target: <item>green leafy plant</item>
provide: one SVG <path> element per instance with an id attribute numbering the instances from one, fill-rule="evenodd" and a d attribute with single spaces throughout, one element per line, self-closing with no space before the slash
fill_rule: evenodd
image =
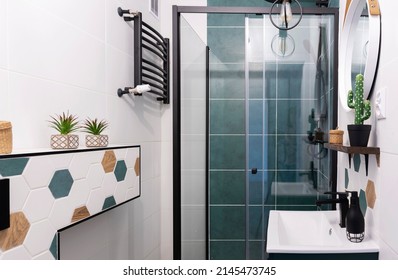
<path id="1" fill-rule="evenodd" d="M 96 117 L 94 120 L 93 120 L 89 118 L 88 119 L 87 118 L 82 126 L 83 130 L 83 131 L 93 135 L 99 135 L 110 125 L 104 120 L 99 121 Z"/>
<path id="2" fill-rule="evenodd" d="M 355 89 L 355 96 L 352 90 L 351 89 L 348 93 L 348 98 L 347 103 L 349 108 L 354 109 L 355 109 L 355 125 L 360 125 L 371 116 L 371 105 L 369 100 L 364 100 L 363 95 L 363 91 L 364 87 L 363 85 L 364 77 L 361 73 L 356 76 Z"/>
<path id="3" fill-rule="evenodd" d="M 50 116 L 51 118 L 50 123 L 50 127 L 51 127 L 58 131 L 60 134 L 65 135 L 69 134 L 78 130 L 79 126 L 78 127 L 79 122 L 77 116 L 73 115 L 68 112 L 67 113 L 63 112 L 62 115 Z"/>

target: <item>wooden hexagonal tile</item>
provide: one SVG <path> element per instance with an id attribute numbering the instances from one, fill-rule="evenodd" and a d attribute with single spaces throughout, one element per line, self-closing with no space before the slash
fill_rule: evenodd
<path id="1" fill-rule="evenodd" d="M 74 214 L 73 214 L 71 222 L 73 223 L 82 219 L 86 218 L 90 216 L 90 214 L 86 206 L 82 206 L 74 210 Z"/>
<path id="2" fill-rule="evenodd" d="M 27 234 L 30 227 L 30 223 L 26 218 L 23 212 L 18 212 L 10 215 L 10 228 L 6 229 L 7 230 L 0 231 L 0 248 L 4 251 L 8 250 L 23 244 Z"/>
<path id="3" fill-rule="evenodd" d="M 369 208 L 373 209 L 375 204 L 376 198 L 376 194 L 374 182 L 370 180 L 369 179 L 367 185 L 366 190 L 366 194 L 367 204 Z"/>
<path id="4" fill-rule="evenodd" d="M 134 167 L 135 173 L 137 177 L 140 176 L 140 159 L 141 158 L 137 157 Z"/>
<path id="5" fill-rule="evenodd" d="M 106 174 L 107 173 L 113 172 L 114 169 L 116 164 L 116 157 L 114 151 L 110 150 L 112 151 L 106 151 L 104 154 L 104 156 L 101 163 L 102 163 L 103 168 Z"/>

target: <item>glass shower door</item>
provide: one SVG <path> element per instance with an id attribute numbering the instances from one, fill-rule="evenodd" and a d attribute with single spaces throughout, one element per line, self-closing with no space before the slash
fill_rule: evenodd
<path id="1" fill-rule="evenodd" d="M 333 99 L 333 74 L 334 19 L 332 15 L 304 15 L 300 25 L 286 33 L 281 32 L 272 25 L 267 14 L 263 16 L 248 16 L 245 20 L 245 79 L 246 131 L 246 258 L 264 259 L 267 234 L 268 215 L 270 210 L 318 210 L 314 203 L 326 191 L 330 191 L 331 158 L 323 146 L 322 140 L 326 141 L 327 135 L 321 137 L 319 131 L 327 132 L 332 127 Z"/>

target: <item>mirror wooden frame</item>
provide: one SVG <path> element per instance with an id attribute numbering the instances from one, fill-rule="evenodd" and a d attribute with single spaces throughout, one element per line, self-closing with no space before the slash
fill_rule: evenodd
<path id="1" fill-rule="evenodd" d="M 366 99 L 370 99 L 377 72 L 381 38 L 381 15 L 378 0 L 347 0 L 347 4 L 344 23 L 341 30 L 339 56 L 339 96 L 342 107 L 347 111 L 351 110 L 347 104 L 347 96 L 348 92 L 351 88 L 351 83 L 352 61 L 355 36 L 354 35 L 357 29 L 358 23 L 362 13 L 365 1 L 368 7 L 369 15 L 369 42 L 364 74 L 364 96 Z"/>

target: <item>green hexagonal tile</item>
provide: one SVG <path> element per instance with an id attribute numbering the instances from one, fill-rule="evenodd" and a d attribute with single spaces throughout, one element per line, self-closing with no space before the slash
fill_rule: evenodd
<path id="1" fill-rule="evenodd" d="M 102 209 L 103 210 L 104 210 L 113 206 L 117 204 L 116 203 L 114 196 L 109 196 L 111 197 L 107 197 L 104 201 L 104 203 Z"/>
<path id="2" fill-rule="evenodd" d="M 347 167 L 345 170 L 345 189 L 347 189 L 349 184 L 349 175 Z"/>
<path id="3" fill-rule="evenodd" d="M 119 160 L 116 165 L 114 172 L 116 178 L 118 182 L 123 181 L 125 178 L 127 170 L 127 167 L 124 160 Z"/>
<path id="4" fill-rule="evenodd" d="M 57 261 L 58 257 L 58 253 L 57 246 L 58 241 L 57 238 L 58 238 L 57 234 L 55 234 L 49 249 L 50 252 Z"/>
<path id="5" fill-rule="evenodd" d="M 366 195 L 365 191 L 361 189 L 360 191 L 359 198 L 360 207 L 363 215 L 365 216 L 367 208 L 367 204 Z"/>
<path id="6" fill-rule="evenodd" d="M 14 158 L 12 159 L 4 159 L 0 160 L 0 175 L 4 177 L 14 176 L 22 174 L 29 160 L 29 158 Z"/>
<path id="7" fill-rule="evenodd" d="M 353 158 L 354 166 L 354 170 L 357 172 L 359 172 L 360 167 L 361 163 L 361 159 L 359 154 L 355 154 Z"/>
<path id="8" fill-rule="evenodd" d="M 49 185 L 49 188 L 55 199 L 68 196 L 74 181 L 69 171 L 70 170 L 65 169 L 63 170 L 57 170 L 54 174 Z"/>

